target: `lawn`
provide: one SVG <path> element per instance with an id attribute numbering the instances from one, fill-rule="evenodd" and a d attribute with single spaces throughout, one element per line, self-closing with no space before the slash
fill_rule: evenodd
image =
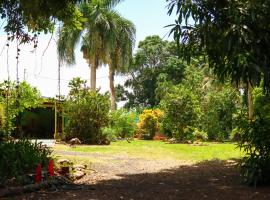
<path id="1" fill-rule="evenodd" d="M 84 155 L 90 154 L 94 154 L 106 156 L 124 155 L 133 158 L 139 158 L 150 159 L 154 160 L 165 159 L 182 160 L 192 162 L 200 162 L 200 161 L 217 159 L 221 160 L 234 159 L 240 158 L 242 154 L 235 144 L 229 143 L 202 143 L 204 144 L 199 146 L 188 144 L 169 144 L 162 141 L 155 141 L 135 140 L 130 143 L 126 141 L 122 141 L 112 142 L 111 145 L 106 146 L 88 145 L 82 145 L 75 147 L 70 147 L 67 145 L 56 145 L 54 149 L 56 153 L 60 151 L 71 152 L 80 152 Z"/>

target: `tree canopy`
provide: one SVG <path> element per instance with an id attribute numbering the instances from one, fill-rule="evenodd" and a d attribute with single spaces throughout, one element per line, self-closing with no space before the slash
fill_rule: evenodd
<path id="1" fill-rule="evenodd" d="M 53 31 L 54 26 L 53 21 L 57 20 L 65 22 L 71 24 L 75 27 L 79 27 L 80 25 L 81 16 L 77 9 L 75 5 L 82 0 L 60 0 L 56 1 L 52 0 L 36 0 L 31 2 L 24 0 L 2 0 L 0 3 L 0 12 L 1 18 L 5 23 L 4 28 L 5 32 L 10 33 L 10 39 L 19 39 L 23 42 L 28 42 L 34 39 L 33 38 L 30 33 L 36 32 L 40 32 L 44 31 L 45 33 Z"/>
<path id="2" fill-rule="evenodd" d="M 270 21 L 269 15 L 270 13 L 270 2 L 266 0 L 247 0 L 231 1 L 225 0 L 219 1 L 205 0 L 207 1 L 197 0 L 193 1 L 173 0 L 167 0 L 168 4 L 168 15 L 176 14 L 177 18 L 174 24 L 168 25 L 172 28 L 171 33 L 180 45 L 180 54 L 188 59 L 193 55 L 198 54 L 206 54 L 209 62 L 209 66 L 213 69 L 214 73 L 222 80 L 229 76 L 233 82 L 238 83 L 242 81 L 246 83 L 259 84 L 262 79 L 264 80 L 264 88 L 268 93 L 270 90 L 270 61 L 269 57 L 270 41 L 269 25 Z"/>
<path id="3" fill-rule="evenodd" d="M 176 46 L 174 42 L 163 41 L 159 36 L 149 36 L 139 43 L 138 49 L 136 53 L 133 57 L 133 61 L 128 72 L 129 78 L 125 83 L 125 87 L 128 87 L 132 89 L 132 92 L 126 92 L 125 94 L 129 101 L 127 102 L 126 107 L 152 107 L 157 106 L 160 100 L 156 95 L 156 89 L 158 86 L 158 81 L 160 80 L 164 81 L 169 80 L 176 84 L 180 82 L 183 76 L 185 65 L 181 60 L 177 58 L 177 50 Z"/>

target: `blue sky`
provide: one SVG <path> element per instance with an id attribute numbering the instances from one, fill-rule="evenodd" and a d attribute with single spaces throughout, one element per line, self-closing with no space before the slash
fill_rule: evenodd
<path id="1" fill-rule="evenodd" d="M 51 35 L 41 36 L 40 38 L 38 47 L 35 53 L 31 52 L 33 49 L 33 45 L 25 45 L 21 46 L 21 55 L 19 61 L 19 76 L 21 81 L 25 78 L 32 85 L 38 88 L 43 96 L 47 96 L 54 97 L 57 93 L 57 67 L 58 63 L 57 58 L 55 41 L 52 40 L 44 56 L 42 56 L 44 50 L 48 44 L 49 39 Z M 161 38 L 168 39 L 166 35 L 169 31 L 169 29 L 163 27 L 174 22 L 173 18 L 168 16 L 166 6 L 167 5 L 166 0 L 125 0 L 116 7 L 116 8 L 122 16 L 132 21 L 136 27 L 136 45 L 147 36 L 152 35 L 159 35 Z M 76 58 L 77 62 L 73 67 L 61 66 L 61 94 L 67 95 L 69 90 L 67 86 L 69 81 L 74 77 L 81 77 L 82 79 L 89 80 L 90 74 L 89 68 L 86 62 L 82 57 L 82 53 L 78 49 L 76 52 Z M 7 78 L 7 59 L 9 63 L 10 77 L 14 81 L 16 77 L 16 51 L 16 44 L 10 44 L 9 53 L 8 55 L 5 47 L 6 35 L 0 30 L 0 50 L 4 49 L 0 57 L 0 82 Z M 108 67 L 105 66 L 100 68 L 97 72 L 97 87 L 100 87 L 102 92 L 109 91 L 108 71 Z M 116 77 L 116 83 L 123 83 L 123 77 Z M 24 71 L 26 72 L 24 77 Z M 55 40 L 57 39 L 54 35 Z"/>
<path id="2" fill-rule="evenodd" d="M 137 42 L 144 39 L 147 35 L 158 35 L 162 38 L 167 39 L 169 37 L 165 35 L 169 32 L 169 28 L 165 28 L 163 27 L 174 22 L 174 18 L 167 16 L 166 0 L 126 0 L 117 6 L 117 10 L 126 18 L 130 20 L 135 24 L 137 31 Z"/>

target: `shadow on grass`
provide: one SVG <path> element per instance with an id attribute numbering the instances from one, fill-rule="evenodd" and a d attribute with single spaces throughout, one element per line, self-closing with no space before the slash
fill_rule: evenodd
<path id="1" fill-rule="evenodd" d="M 219 199 L 231 200 L 236 199 L 244 200 L 249 199 L 259 200 L 264 199 L 270 199 L 270 187 L 265 187 L 255 188 L 242 185 L 240 179 L 235 160 L 219 161 L 221 160 L 213 160 L 198 163 L 194 165 L 186 166 L 181 166 L 177 168 L 164 170 L 156 173 L 138 174 L 119 174 L 120 179 L 103 180 L 91 185 L 82 185 L 82 189 L 78 190 L 66 190 L 54 193 L 45 192 L 43 193 L 28 194 L 22 198 L 29 199 L 90 199 L 107 200 L 122 199 L 135 200 L 140 199 L 161 200 L 171 200 L 169 199 L 182 200 Z"/>

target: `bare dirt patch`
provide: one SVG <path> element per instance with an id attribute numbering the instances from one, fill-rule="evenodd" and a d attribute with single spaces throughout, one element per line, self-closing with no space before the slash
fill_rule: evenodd
<path id="1" fill-rule="evenodd" d="M 172 160 L 149 160 L 141 158 L 131 158 L 123 154 L 108 157 L 96 154 L 80 153 L 80 156 L 90 157 L 97 156 L 102 158 L 104 162 L 95 163 L 91 166 L 92 170 L 82 179 L 76 182 L 80 187 L 58 191 L 43 191 L 14 197 L 13 199 L 76 199 L 81 200 L 85 199 L 108 200 L 124 199 L 133 200 L 138 199 L 177 200 L 224 199 L 236 200 L 263 199 L 270 199 L 270 187 L 258 187 L 260 188 L 249 187 L 241 184 L 235 160 L 223 161 L 216 160 L 203 162 L 195 164 Z"/>

